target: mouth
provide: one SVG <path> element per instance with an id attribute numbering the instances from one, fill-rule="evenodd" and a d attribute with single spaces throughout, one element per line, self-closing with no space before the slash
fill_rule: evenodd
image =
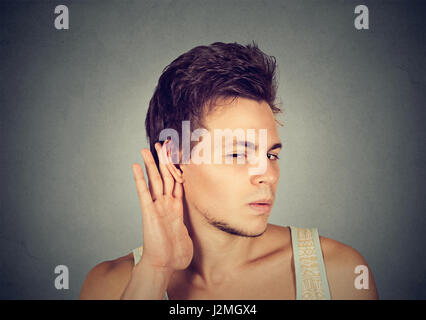
<path id="1" fill-rule="evenodd" d="M 268 214 L 270 213 L 272 206 L 272 202 L 268 201 L 269 202 L 265 202 L 261 201 L 263 202 L 257 202 L 249 203 L 250 208 L 251 208 L 257 212 L 259 213 Z"/>

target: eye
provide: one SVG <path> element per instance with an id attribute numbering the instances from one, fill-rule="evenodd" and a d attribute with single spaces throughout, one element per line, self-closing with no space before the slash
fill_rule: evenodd
<path id="1" fill-rule="evenodd" d="M 245 154 L 230 154 L 232 155 L 227 155 L 233 157 L 234 158 L 238 158 L 245 157 Z"/>
<path id="2" fill-rule="evenodd" d="M 274 156 L 275 158 L 275 160 L 279 160 L 280 159 L 278 155 L 268 153 L 267 155 L 270 160 L 269 156 Z"/>

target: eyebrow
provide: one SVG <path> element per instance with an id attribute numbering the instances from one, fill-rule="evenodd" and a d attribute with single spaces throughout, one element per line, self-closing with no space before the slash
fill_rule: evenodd
<path id="1" fill-rule="evenodd" d="M 238 141 L 236 142 L 237 143 L 233 142 L 233 146 L 240 145 L 242 145 L 246 147 L 246 148 L 250 148 L 256 150 L 258 150 L 258 145 L 254 145 L 252 142 L 248 141 Z M 282 143 L 280 142 L 278 143 L 276 143 L 269 148 L 268 151 L 274 150 L 275 149 L 282 148 Z"/>

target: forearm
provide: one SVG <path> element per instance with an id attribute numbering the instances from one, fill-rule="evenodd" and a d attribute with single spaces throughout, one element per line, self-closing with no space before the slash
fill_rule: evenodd
<path id="1" fill-rule="evenodd" d="M 156 268 L 146 263 L 142 259 L 134 268 L 132 272 L 131 278 L 128 283 L 126 288 L 120 298 L 123 300 L 163 300 L 172 272 L 163 268 Z"/>

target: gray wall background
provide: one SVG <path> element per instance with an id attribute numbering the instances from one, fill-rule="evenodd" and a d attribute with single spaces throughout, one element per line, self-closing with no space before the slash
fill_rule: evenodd
<path id="1" fill-rule="evenodd" d="M 144 121 L 148 103 L 162 69 L 179 55 L 198 45 L 207 45 L 217 41 L 247 43 L 255 40 L 263 51 L 278 58 L 280 86 L 278 93 L 283 102 L 285 126 L 278 129 L 284 145 L 280 159 L 281 175 L 276 204 L 270 219 L 270 223 L 319 228 L 320 234 L 350 245 L 362 253 L 371 267 L 382 299 L 426 299 L 425 212 L 424 190 L 425 184 L 425 44 L 424 3 L 412 1 L 160 1 L 3 1 L 0 5 L 1 206 L 0 225 L 0 299 L 77 299 L 86 274 L 97 263 L 127 254 L 142 242 L 140 210 L 131 169 L 132 162 L 143 162 L 138 150 L 148 146 L 144 132 Z M 57 31 L 54 27 L 54 7 L 59 4 L 66 4 L 70 11 L 70 30 Z M 370 30 L 359 31 L 354 28 L 354 7 L 365 3 L 370 9 Z M 54 267 L 61 264 L 68 266 L 70 273 L 70 290 L 56 290 Z"/>

